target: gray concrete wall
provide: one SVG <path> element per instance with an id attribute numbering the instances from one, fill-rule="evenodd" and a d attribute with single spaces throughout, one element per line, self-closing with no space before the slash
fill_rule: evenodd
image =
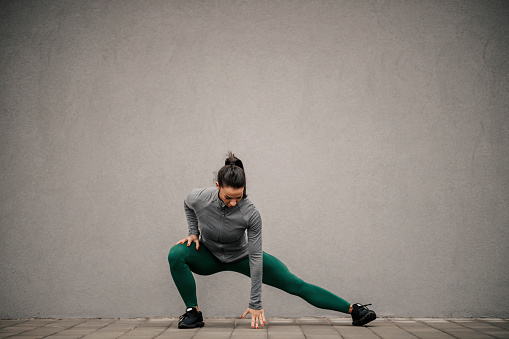
<path id="1" fill-rule="evenodd" d="M 509 316 L 509 130 L 508 97 L 509 7 L 506 1 L 1 1 L 0 96 L 1 206 L 0 317 L 112 317 L 179 316 L 185 309 L 171 278 L 166 258 L 170 246 L 187 233 L 182 201 L 191 188 L 211 186 L 227 150 L 232 150 L 245 162 L 250 197 L 262 214 L 264 225 L 264 250 L 280 258 L 296 274 L 353 302 L 370 302 L 381 316 Z M 249 279 L 231 272 L 197 278 L 200 307 L 207 316 L 241 316 L 249 300 Z M 312 307 L 298 298 L 265 286 L 263 303 L 267 316 L 339 315 Z"/>

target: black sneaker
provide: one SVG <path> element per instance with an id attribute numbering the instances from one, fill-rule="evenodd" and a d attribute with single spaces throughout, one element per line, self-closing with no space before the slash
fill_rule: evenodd
<path id="1" fill-rule="evenodd" d="M 204 325 L 202 314 L 202 312 L 197 311 L 196 308 L 192 307 L 193 308 L 188 308 L 186 309 L 186 313 L 180 316 L 178 324 L 178 328 L 181 329 L 187 329 L 199 327 L 203 327 Z"/>
<path id="2" fill-rule="evenodd" d="M 353 309 L 351 315 L 353 320 L 352 325 L 357 326 L 361 326 L 366 324 L 376 319 L 376 314 L 373 310 L 369 310 L 366 306 L 372 305 L 370 304 L 363 305 L 359 304 L 353 304 Z"/>

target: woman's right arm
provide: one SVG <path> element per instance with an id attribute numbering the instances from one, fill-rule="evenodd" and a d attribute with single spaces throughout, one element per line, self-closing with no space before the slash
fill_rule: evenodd
<path id="1" fill-rule="evenodd" d="M 184 206 L 189 229 L 187 238 L 182 239 L 178 242 L 176 244 L 187 242 L 188 247 L 192 242 L 196 243 L 196 249 L 199 250 L 199 234 L 200 234 L 198 226 L 198 219 L 194 210 L 190 207 L 188 205 L 186 201 L 184 201 Z"/>

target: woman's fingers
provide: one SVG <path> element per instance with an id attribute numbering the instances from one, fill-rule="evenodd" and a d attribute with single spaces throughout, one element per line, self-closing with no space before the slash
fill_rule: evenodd
<path id="1" fill-rule="evenodd" d="M 187 237 L 183 239 L 182 239 L 175 244 L 175 245 L 180 244 L 184 244 L 186 241 L 188 247 L 190 246 L 192 242 L 196 243 L 196 248 L 198 251 L 199 247 L 199 240 L 197 236 L 193 235 Z"/>

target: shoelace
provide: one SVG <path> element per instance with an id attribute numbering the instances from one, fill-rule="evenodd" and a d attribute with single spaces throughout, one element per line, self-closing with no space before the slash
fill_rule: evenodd
<path id="1" fill-rule="evenodd" d="M 187 312 L 179 317 L 179 321 L 181 321 L 185 318 L 188 313 L 191 313 L 186 311 Z"/>

